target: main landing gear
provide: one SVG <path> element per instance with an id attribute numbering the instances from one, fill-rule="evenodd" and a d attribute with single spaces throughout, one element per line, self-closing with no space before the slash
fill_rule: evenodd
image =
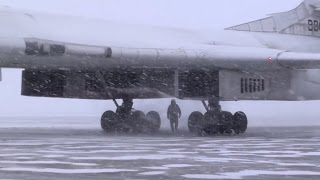
<path id="1" fill-rule="evenodd" d="M 232 113 L 226 111 L 222 111 L 218 101 L 215 99 L 210 99 L 208 105 L 207 105 L 205 101 L 202 101 L 207 111 L 204 115 L 200 112 L 193 112 L 188 119 L 188 123 L 189 131 L 193 133 L 197 133 L 201 135 L 208 134 L 212 135 L 217 134 L 230 134 L 234 133 L 236 134 L 245 133 L 247 129 L 248 123 L 246 114 L 242 112 L 238 112 L 233 115 Z"/>
<path id="2" fill-rule="evenodd" d="M 122 133 L 122 132 L 127 133 L 154 133 L 159 131 L 161 124 L 161 119 L 159 113 L 154 111 L 151 111 L 146 114 L 141 111 L 137 111 L 133 109 L 133 100 L 129 98 L 123 99 L 123 103 L 120 107 L 115 99 L 114 101 L 117 108 L 116 112 L 111 111 L 107 111 L 102 115 L 101 120 L 101 126 L 104 131 L 109 133 L 113 133 L 117 132 Z"/>

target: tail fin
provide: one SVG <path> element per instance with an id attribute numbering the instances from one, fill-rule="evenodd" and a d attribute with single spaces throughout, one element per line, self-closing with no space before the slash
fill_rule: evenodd
<path id="1" fill-rule="evenodd" d="M 298 35 L 315 36 L 320 37 L 320 0 L 304 0 L 298 7 L 292 10 L 285 12 L 273 14 L 272 13 L 270 17 L 239 25 L 228 28 L 225 30 L 249 31 L 254 32 L 265 32 L 274 33 L 291 34 Z"/>

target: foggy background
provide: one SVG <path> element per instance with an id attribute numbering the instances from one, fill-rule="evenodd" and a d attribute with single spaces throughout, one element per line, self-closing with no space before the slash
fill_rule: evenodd
<path id="1" fill-rule="evenodd" d="M 43 1 L 35 0 L 1 0 L 0 5 L 16 8 L 71 15 L 97 18 L 133 24 L 145 24 L 185 28 L 190 29 L 220 29 L 265 17 L 267 14 L 289 10 L 294 8 L 302 1 L 298 0 L 240 0 L 149 0 L 47 0 Z M 66 127 L 75 127 L 80 124 L 86 127 L 99 127 L 99 119 L 104 110 L 115 110 L 113 102 L 103 101 L 75 100 L 36 98 L 24 97 L 20 96 L 21 74 L 21 70 L 4 70 L 1 84 L 0 85 L 0 126 L 43 126 L 56 127 L 62 124 Z M 320 125 L 320 120 L 319 101 L 301 102 L 253 102 L 221 102 L 223 109 L 235 112 L 240 110 L 246 112 L 249 117 L 250 126 L 293 126 Z M 135 101 L 135 108 L 143 111 L 154 110 L 161 112 L 163 119 L 163 127 L 168 126 L 168 121 L 164 118 L 170 100 L 148 100 L 144 101 Z M 187 118 L 192 111 L 196 110 L 205 111 L 200 101 L 178 101 L 184 113 L 183 120 L 183 126 L 186 126 L 186 122 Z"/>

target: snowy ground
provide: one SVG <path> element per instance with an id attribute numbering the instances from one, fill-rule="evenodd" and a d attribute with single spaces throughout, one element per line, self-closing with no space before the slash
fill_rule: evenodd
<path id="1" fill-rule="evenodd" d="M 78 179 L 202 179 L 318 179 L 320 175 L 320 128 L 250 128 L 247 134 L 239 136 L 195 137 L 184 131 L 177 134 L 172 134 L 164 130 L 157 135 L 149 136 L 106 135 L 100 130 L 93 127 L 86 129 L 36 128 L 0 128 L 0 179 Z"/>

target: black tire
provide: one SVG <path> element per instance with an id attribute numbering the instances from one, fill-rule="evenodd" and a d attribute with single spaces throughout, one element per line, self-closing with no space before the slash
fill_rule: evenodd
<path id="1" fill-rule="evenodd" d="M 200 123 L 202 120 L 204 116 L 201 112 L 196 111 L 196 112 L 191 113 L 191 114 L 188 119 L 188 126 L 189 132 L 194 133 L 198 132 L 198 130 L 200 127 Z"/>
<path id="2" fill-rule="evenodd" d="M 104 131 L 109 133 L 110 131 L 110 133 L 115 131 L 115 129 L 117 121 L 116 114 L 112 111 L 107 111 L 102 115 L 101 120 L 101 126 Z"/>
<path id="3" fill-rule="evenodd" d="M 148 121 L 149 125 L 149 130 L 150 128 L 151 133 L 155 133 L 159 132 L 161 125 L 161 118 L 159 113 L 154 111 L 151 111 L 147 113 L 146 117 Z"/>
<path id="4" fill-rule="evenodd" d="M 132 115 L 130 122 L 130 126 L 131 126 L 133 132 L 136 133 L 142 133 L 146 127 L 147 122 L 145 113 L 141 111 L 135 111 Z"/>
<path id="5" fill-rule="evenodd" d="M 232 113 L 230 112 L 224 111 L 220 113 L 220 133 L 222 134 L 226 133 L 227 134 L 232 134 L 232 130 L 234 121 L 234 117 Z"/>
<path id="6" fill-rule="evenodd" d="M 210 111 L 206 113 L 205 114 L 201 122 L 200 123 L 200 127 L 202 127 L 202 130 L 198 133 L 201 133 L 202 135 L 203 132 L 210 135 L 218 134 L 220 130 L 220 113 L 218 112 Z"/>
<path id="7" fill-rule="evenodd" d="M 246 114 L 242 112 L 238 112 L 234 114 L 234 121 L 233 130 L 234 130 L 236 134 L 245 133 L 247 129 L 248 125 L 248 120 Z"/>

